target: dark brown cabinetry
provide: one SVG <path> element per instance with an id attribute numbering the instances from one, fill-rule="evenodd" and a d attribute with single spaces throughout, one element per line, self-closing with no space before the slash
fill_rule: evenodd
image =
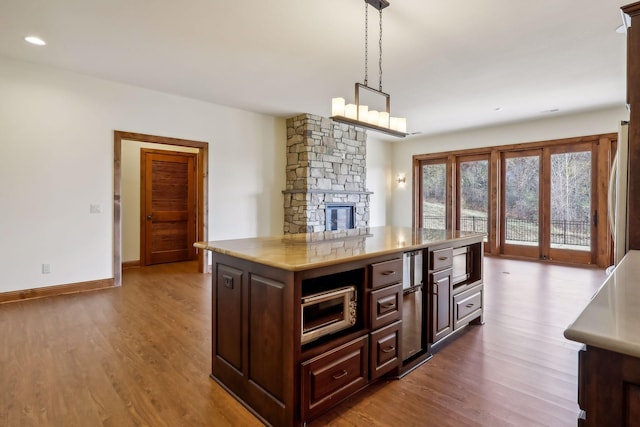
<path id="1" fill-rule="evenodd" d="M 290 270 L 219 252 L 213 252 L 212 333 L 212 377 L 243 403 L 266 424 L 277 426 L 298 426 L 303 425 L 380 378 L 402 376 L 430 357 L 428 335 L 433 323 L 437 342 L 442 344 L 453 330 L 457 320 L 462 326 L 472 318 L 480 315 L 474 305 L 479 303 L 477 291 L 468 289 L 455 300 L 453 275 L 454 247 L 437 247 L 433 252 L 423 245 L 364 257 L 348 257 L 338 263 L 330 263 Z M 420 349 L 403 360 L 403 337 L 407 296 L 414 296 L 408 315 L 412 320 L 410 329 Z M 481 235 L 456 239 L 460 246 L 481 257 Z M 437 298 L 427 304 L 422 298 L 422 277 L 428 278 Z M 308 340 L 307 329 L 324 328 L 323 332 Z M 353 321 L 343 325 L 345 309 Z M 314 308 L 319 296 L 331 296 Z M 405 260 L 412 260 L 409 270 L 405 271 Z M 411 278 L 405 290 L 406 272 Z M 326 328 L 337 322 L 341 324 L 338 328 Z M 295 247 L 298 252 L 308 246 Z M 426 256 L 434 257 L 426 262 Z"/>
<path id="2" fill-rule="evenodd" d="M 588 427 L 594 426 L 610 426 L 631 427 L 640 425 L 640 359 L 595 347 L 587 346 L 579 355 L 578 403 L 582 411 L 577 425 Z"/>
<path id="3" fill-rule="evenodd" d="M 338 402 L 366 385 L 368 381 L 368 339 L 364 336 L 302 363 L 301 376 L 302 404 L 302 419 L 309 419 L 320 414 Z"/>
<path id="4" fill-rule="evenodd" d="M 370 350 L 370 375 L 372 380 L 376 379 L 398 367 L 400 363 L 400 348 L 401 320 L 379 329 L 371 333 L 370 338 L 371 347 Z"/>
<path id="5" fill-rule="evenodd" d="M 370 286 L 373 290 L 369 292 L 368 296 L 370 312 L 370 338 L 371 348 L 370 373 L 372 381 L 392 371 L 397 372 L 401 362 L 400 353 L 401 349 L 402 299 L 402 291 L 403 267 L 402 258 L 396 258 L 389 261 L 372 264 L 370 268 Z"/>
<path id="6" fill-rule="evenodd" d="M 481 285 L 472 288 L 464 292 L 454 295 L 453 300 L 453 314 L 454 330 L 467 324 L 471 319 L 476 318 L 482 314 L 483 293 L 485 288 Z"/>
<path id="7" fill-rule="evenodd" d="M 428 273 L 430 319 L 429 334 L 429 340 L 432 351 L 437 351 L 445 339 L 473 321 L 482 323 L 484 294 L 484 287 L 482 281 L 482 243 L 455 247 L 435 248 L 429 251 L 429 262 Z"/>
<path id="8" fill-rule="evenodd" d="M 431 305 L 431 317 L 430 342 L 434 343 L 446 336 L 453 330 L 451 302 L 452 271 L 450 267 L 444 270 L 430 274 L 431 291 L 430 295 Z"/>
<path id="9" fill-rule="evenodd" d="M 371 329 L 376 329 L 389 323 L 398 320 L 402 319 L 402 284 L 396 284 L 385 288 L 372 291 L 369 298 L 370 303 L 371 321 Z"/>
<path id="10" fill-rule="evenodd" d="M 249 263 L 217 253 L 214 259 L 214 285 L 212 295 L 212 377 L 218 381 L 272 424 L 283 425 L 293 424 L 294 415 L 289 409 L 293 404 L 294 398 L 292 386 L 294 377 L 293 361 L 295 355 L 291 338 L 294 305 L 292 275 L 277 269 L 261 266 L 253 266 Z"/>
<path id="11" fill-rule="evenodd" d="M 627 102 L 630 107 L 629 136 L 629 169 L 628 192 L 629 196 L 628 207 L 628 212 L 633 214 L 628 217 L 628 239 L 629 249 L 640 249 L 640 215 L 636 214 L 640 211 L 640 198 L 636 196 L 640 191 L 640 1 L 622 7 L 622 11 L 631 17 L 631 25 L 627 33 Z"/>

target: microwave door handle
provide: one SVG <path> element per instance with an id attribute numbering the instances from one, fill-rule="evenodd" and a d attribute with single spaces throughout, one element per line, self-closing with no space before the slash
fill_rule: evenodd
<path id="1" fill-rule="evenodd" d="M 324 293 L 320 295 L 308 297 L 302 299 L 303 304 L 307 304 L 312 303 L 319 300 L 325 300 L 332 297 L 341 296 L 348 294 L 352 290 L 349 288 L 344 288 L 332 292 Z"/>

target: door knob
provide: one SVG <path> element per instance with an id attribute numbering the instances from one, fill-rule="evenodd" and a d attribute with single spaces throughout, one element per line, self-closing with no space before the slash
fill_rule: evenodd
<path id="1" fill-rule="evenodd" d="M 152 215 L 150 214 L 146 216 L 147 220 L 151 220 L 152 219 Z"/>

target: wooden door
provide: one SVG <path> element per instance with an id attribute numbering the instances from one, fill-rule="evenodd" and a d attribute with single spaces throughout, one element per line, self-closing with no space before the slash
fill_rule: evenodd
<path id="1" fill-rule="evenodd" d="M 453 330 L 451 303 L 452 281 L 452 269 L 448 269 L 431 274 L 431 328 L 430 332 L 431 338 L 430 342 L 434 343 L 446 336 Z"/>
<path id="2" fill-rule="evenodd" d="M 192 260 L 196 258 L 196 251 L 193 245 L 196 239 L 196 176 L 197 154 L 161 150 L 141 149 L 141 258 L 145 265 Z"/>

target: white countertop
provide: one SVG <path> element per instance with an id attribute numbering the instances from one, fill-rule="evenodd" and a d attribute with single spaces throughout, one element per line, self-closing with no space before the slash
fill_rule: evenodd
<path id="1" fill-rule="evenodd" d="M 564 336 L 568 339 L 596 347 L 640 358 L 640 251 L 635 250 L 629 252 L 606 280 L 579 316 L 564 332 Z"/>

